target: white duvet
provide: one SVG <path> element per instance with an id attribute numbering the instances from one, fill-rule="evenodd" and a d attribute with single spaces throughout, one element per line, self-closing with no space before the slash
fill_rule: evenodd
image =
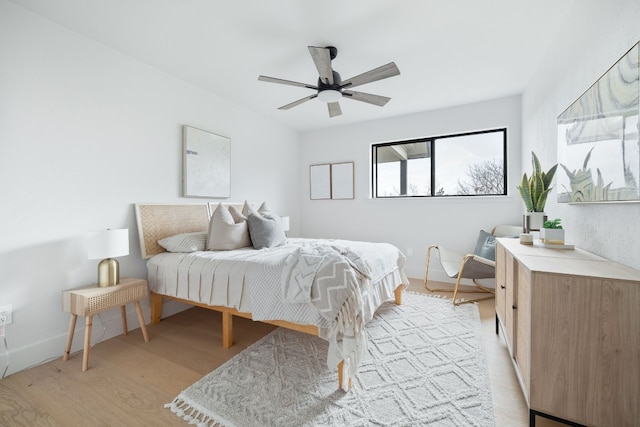
<path id="1" fill-rule="evenodd" d="M 151 258 L 147 263 L 149 286 L 154 292 L 209 305 L 231 307 L 243 312 L 251 313 L 254 320 L 280 320 L 318 326 L 321 337 L 330 341 L 328 363 L 331 368 L 344 359 L 351 375 L 356 373 L 360 355 L 366 347 L 366 337 L 363 331 L 364 324 L 372 318 L 375 311 L 383 301 L 393 298 L 395 287 L 409 283 L 403 271 L 405 256 L 391 244 L 335 240 L 289 238 L 285 246 L 259 250 L 248 248 L 230 251 L 207 251 L 188 253 L 162 253 Z"/>

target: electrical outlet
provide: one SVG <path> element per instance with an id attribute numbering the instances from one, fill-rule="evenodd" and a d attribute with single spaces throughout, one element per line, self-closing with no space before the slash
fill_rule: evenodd
<path id="1" fill-rule="evenodd" d="M 12 305 L 10 304 L 8 305 L 0 306 L 0 325 L 8 325 L 12 324 Z"/>
<path id="2" fill-rule="evenodd" d="M 408 247 L 406 251 L 406 256 L 409 257 L 413 255 L 413 249 L 412 247 Z"/>

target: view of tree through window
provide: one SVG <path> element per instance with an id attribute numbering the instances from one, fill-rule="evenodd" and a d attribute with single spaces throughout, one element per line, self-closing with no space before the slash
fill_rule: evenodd
<path id="1" fill-rule="evenodd" d="M 413 140 L 376 144 L 372 145 L 372 193 L 374 198 L 441 196 L 477 195 L 506 195 L 506 172 L 505 168 L 506 150 L 506 128 L 479 132 L 425 138 Z"/>

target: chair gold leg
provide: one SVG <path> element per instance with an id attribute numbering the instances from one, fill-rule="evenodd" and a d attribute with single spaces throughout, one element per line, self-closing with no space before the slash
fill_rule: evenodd
<path id="1" fill-rule="evenodd" d="M 465 264 L 468 258 L 473 257 L 470 255 L 464 258 L 461 264 L 453 294 L 452 299 L 452 303 L 456 306 L 463 304 L 482 301 L 485 300 L 490 299 L 495 297 L 495 291 L 485 287 L 479 284 L 476 279 L 472 279 L 474 285 L 478 287 L 480 290 L 459 291 L 458 290 L 463 273 Z M 456 301 L 456 299 L 458 292 L 476 293 L 481 292 L 486 292 L 491 294 L 491 295 L 479 298 L 469 300 L 461 301 Z"/>
<path id="2" fill-rule="evenodd" d="M 456 303 L 456 298 L 458 293 L 458 289 L 460 284 L 461 276 L 463 267 L 462 267 L 459 274 L 455 285 L 454 292 L 452 298 L 452 303 L 455 305 L 460 305 Z"/>
<path id="3" fill-rule="evenodd" d="M 495 295 L 495 289 L 488 288 L 481 285 L 475 280 L 477 279 L 472 279 L 473 283 L 484 292 L 487 292 Z M 477 290 L 476 292 L 478 292 Z"/>
<path id="4" fill-rule="evenodd" d="M 430 261 L 430 256 L 432 248 L 438 249 L 438 245 L 432 245 L 428 247 L 425 268 L 425 272 L 423 284 L 426 290 L 433 292 L 453 292 L 453 289 L 447 288 L 430 288 L 428 284 L 428 276 Z M 468 292 L 466 291 L 459 291 L 462 292 Z"/>
<path id="5" fill-rule="evenodd" d="M 432 245 L 428 247 L 428 248 L 425 267 L 425 272 L 424 279 L 423 283 L 426 290 L 433 292 L 434 292 L 434 289 L 429 288 L 428 283 L 428 276 L 430 261 L 430 255 L 431 251 L 433 248 L 437 248 L 437 245 Z"/>

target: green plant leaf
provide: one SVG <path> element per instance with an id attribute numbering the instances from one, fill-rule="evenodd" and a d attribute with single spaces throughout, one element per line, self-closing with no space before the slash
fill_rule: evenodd
<path id="1" fill-rule="evenodd" d="M 544 183 L 544 188 L 547 189 L 552 189 L 551 184 L 557 169 L 557 164 L 550 168 L 548 172 L 542 174 Z"/>
<path id="2" fill-rule="evenodd" d="M 520 192 L 521 197 L 523 200 L 527 212 L 533 212 L 533 203 L 531 197 L 531 193 L 528 186 L 523 187 L 519 186 L 520 187 L 517 187 Z"/>
<path id="3" fill-rule="evenodd" d="M 533 171 L 533 176 L 536 176 L 541 174 L 542 172 L 540 163 L 538 157 L 534 154 L 536 153 L 532 152 L 532 164 L 534 172 Z"/>
<path id="4" fill-rule="evenodd" d="M 522 180 L 520 184 L 517 188 L 519 191 L 522 199 L 525 205 L 527 212 L 533 212 L 534 207 L 531 192 L 529 180 L 526 173 L 524 173 Z"/>
<path id="5" fill-rule="evenodd" d="M 556 218 L 556 219 L 544 221 L 543 228 L 548 229 L 562 229 L 561 220 L 560 218 Z"/>
<path id="6" fill-rule="evenodd" d="M 534 211 L 539 212 L 543 212 L 539 209 L 541 195 L 545 192 L 544 182 L 541 175 L 535 175 L 531 177 L 531 196 L 534 207 Z M 544 209 L 544 200 L 542 203 L 542 209 Z"/>
<path id="7" fill-rule="evenodd" d="M 544 205 L 545 207 L 547 197 L 549 193 L 550 189 L 546 189 L 540 194 L 538 199 L 536 202 L 535 207 L 535 211 L 538 212 L 544 212 Z"/>

